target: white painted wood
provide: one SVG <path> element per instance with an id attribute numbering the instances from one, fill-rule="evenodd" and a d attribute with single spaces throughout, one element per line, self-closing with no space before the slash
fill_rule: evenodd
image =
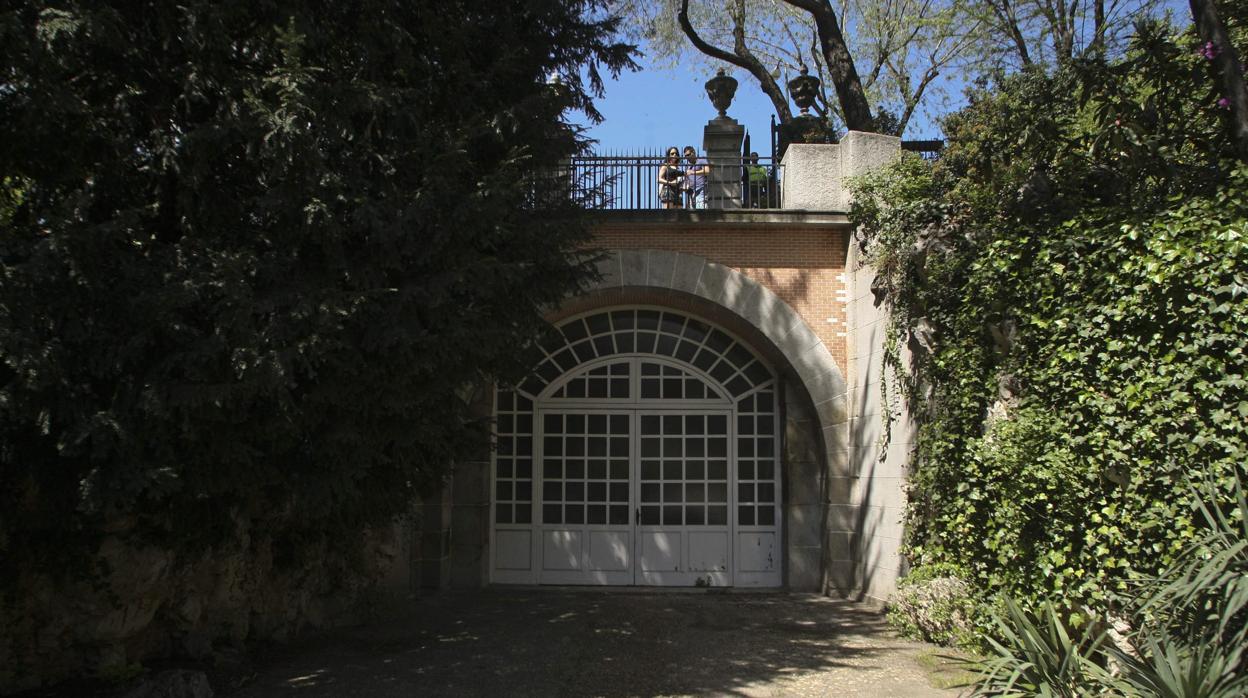
<path id="1" fill-rule="evenodd" d="M 781 586 L 782 576 L 779 409 L 774 375 L 743 391 L 740 381 L 748 367 L 762 362 L 737 348 L 704 362 L 709 340 L 688 351 L 700 365 L 650 353 L 618 353 L 583 362 L 549 381 L 534 401 L 531 414 L 532 476 L 518 474 L 523 455 L 492 458 L 492 508 L 498 520 L 491 526 L 492 580 L 497 583 L 710 586 Z M 518 448 L 530 438 L 518 425 L 525 415 L 507 413 L 508 448 Z M 734 383 L 735 396 L 716 376 Z M 731 352 L 733 369 L 722 370 Z"/>

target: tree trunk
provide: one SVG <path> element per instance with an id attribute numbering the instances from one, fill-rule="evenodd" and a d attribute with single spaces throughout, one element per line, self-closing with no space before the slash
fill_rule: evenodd
<path id="1" fill-rule="evenodd" d="M 833 83 L 847 128 L 851 130 L 874 132 L 877 127 L 863 88 L 839 25 L 835 12 L 828 0 L 784 0 L 787 4 L 809 12 L 815 21 L 824 59 Z"/>

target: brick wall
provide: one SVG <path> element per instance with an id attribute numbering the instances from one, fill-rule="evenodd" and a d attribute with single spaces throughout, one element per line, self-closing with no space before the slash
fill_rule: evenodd
<path id="1" fill-rule="evenodd" d="M 759 282 L 787 302 L 827 346 L 843 373 L 846 368 L 846 280 L 847 228 L 839 225 L 815 225 L 787 226 L 774 222 L 751 225 L 718 226 L 709 224 L 631 222 L 627 224 L 601 224 L 596 227 L 596 243 L 607 250 L 650 249 L 688 253 L 731 267 Z"/>

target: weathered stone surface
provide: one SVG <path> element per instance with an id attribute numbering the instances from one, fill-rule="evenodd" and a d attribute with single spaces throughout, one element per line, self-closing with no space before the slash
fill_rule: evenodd
<path id="1" fill-rule="evenodd" d="M 702 257 L 685 254 L 678 254 L 670 288 L 676 291 L 680 291 L 692 294 L 696 292 L 701 274 L 706 263 Z"/>
<path id="2" fill-rule="evenodd" d="M 662 250 L 649 250 L 648 255 L 648 271 L 646 285 L 667 288 L 671 287 L 679 253 Z"/>
<path id="3" fill-rule="evenodd" d="M 648 267 L 646 250 L 621 250 L 619 254 L 621 273 L 621 285 L 626 286 L 645 286 L 647 282 Z"/>
<path id="4" fill-rule="evenodd" d="M 125 694 L 125 698 L 213 698 L 214 693 L 204 672 L 185 670 L 167 670 L 159 673 L 141 683 L 135 688 Z"/>

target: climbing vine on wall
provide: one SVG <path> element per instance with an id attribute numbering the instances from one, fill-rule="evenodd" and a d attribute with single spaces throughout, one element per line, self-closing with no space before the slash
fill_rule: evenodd
<path id="1" fill-rule="evenodd" d="M 853 213 L 866 258 L 879 270 L 878 290 L 887 300 L 899 341 L 890 352 L 906 372 L 906 396 L 919 424 L 917 459 L 911 482 L 907 551 L 913 563 L 954 564 L 985 594 L 1006 590 L 1026 602 L 1057 594 L 1076 604 L 1105 605 L 1131 575 L 1161 570 L 1199 531 L 1188 480 L 1209 480 L 1229 499 L 1248 457 L 1248 168 L 1234 159 L 1216 79 L 1196 37 L 1159 26 L 1141 26 L 1130 53 L 1119 61 L 1074 65 L 1051 74 L 1028 72 L 1005 79 L 996 91 L 975 93 L 969 106 L 945 123 L 950 145 L 935 165 L 910 157 L 859 182 Z M 908 366 L 899 361 L 902 342 L 911 350 Z"/>

